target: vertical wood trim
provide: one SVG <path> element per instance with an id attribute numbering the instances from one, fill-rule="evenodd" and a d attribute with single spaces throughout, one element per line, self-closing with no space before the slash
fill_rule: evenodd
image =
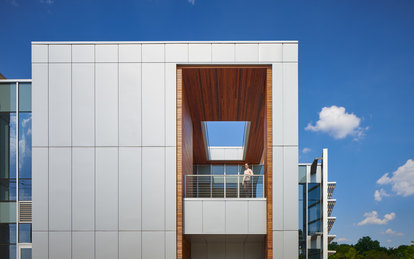
<path id="1" fill-rule="evenodd" d="M 183 160 L 182 145 L 183 141 L 182 132 L 183 127 L 182 118 L 183 93 L 182 84 L 182 69 L 177 67 L 176 74 L 176 112 L 177 110 L 176 119 L 177 117 L 176 126 L 176 133 L 177 131 L 176 141 L 177 145 L 176 150 L 176 167 L 176 207 L 176 241 L 177 259 L 183 259 L 183 171 Z"/>
<path id="2" fill-rule="evenodd" d="M 273 157 L 272 150 L 273 152 L 272 141 L 272 89 L 272 68 L 267 68 L 266 73 L 265 105 L 265 164 L 266 180 L 267 214 L 267 225 L 266 246 L 265 257 L 268 259 L 273 259 L 273 182 L 272 176 L 273 172 L 272 168 L 273 164 Z"/>

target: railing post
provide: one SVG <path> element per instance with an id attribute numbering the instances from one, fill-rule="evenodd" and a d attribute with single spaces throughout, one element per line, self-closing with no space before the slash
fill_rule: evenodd
<path id="1" fill-rule="evenodd" d="M 187 184 L 186 186 L 187 177 L 188 176 L 184 175 L 184 198 L 187 198 Z"/>
<path id="2" fill-rule="evenodd" d="M 196 183 L 197 196 L 195 197 L 199 198 L 199 176 L 195 176 L 196 180 L 195 184 Z M 194 179 L 193 180 L 194 182 Z"/>
<path id="3" fill-rule="evenodd" d="M 226 177 L 227 179 L 226 175 L 223 175 L 224 179 L 224 194 L 223 195 L 225 199 L 227 197 L 226 192 Z"/>
<path id="4" fill-rule="evenodd" d="M 210 198 L 212 198 L 212 194 L 213 184 L 213 177 L 214 176 L 210 175 Z"/>
<path id="5" fill-rule="evenodd" d="M 240 198 L 240 175 L 237 175 L 237 198 Z"/>

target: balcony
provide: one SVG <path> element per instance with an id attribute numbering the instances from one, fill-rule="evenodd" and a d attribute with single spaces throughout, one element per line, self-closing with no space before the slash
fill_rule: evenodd
<path id="1" fill-rule="evenodd" d="M 184 215 L 184 234 L 197 235 L 202 234 L 215 235 L 219 234 L 230 235 L 249 235 L 253 234 L 258 235 L 262 235 L 266 234 L 266 201 L 264 193 L 264 175 L 252 175 L 250 182 L 245 181 L 243 185 L 243 175 L 185 175 Z"/>
<path id="2" fill-rule="evenodd" d="M 250 176 L 250 181 L 243 181 L 244 175 L 185 175 L 184 183 L 185 185 L 185 190 L 184 197 L 187 198 L 255 198 L 264 198 L 264 175 L 256 175 Z"/>

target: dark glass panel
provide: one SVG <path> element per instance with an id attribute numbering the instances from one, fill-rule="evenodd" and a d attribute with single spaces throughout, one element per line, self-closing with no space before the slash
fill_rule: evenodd
<path id="1" fill-rule="evenodd" d="M 31 92 L 32 86 L 31 88 L 31 83 L 19 83 L 19 112 L 31 112 L 32 104 Z"/>
<path id="2" fill-rule="evenodd" d="M 0 178 L 16 178 L 16 113 L 4 113 L 0 112 Z"/>
<path id="3" fill-rule="evenodd" d="M 0 258 L 3 259 L 16 259 L 16 245 L 0 245 Z"/>
<path id="4" fill-rule="evenodd" d="M 226 175 L 237 175 L 238 173 L 239 166 L 237 165 L 227 165 L 225 166 L 226 168 Z"/>
<path id="5" fill-rule="evenodd" d="M 0 225 L 0 244 L 5 244 L 16 243 L 16 224 L 7 224 L 3 223 L 1 224 Z"/>
<path id="6" fill-rule="evenodd" d="M 32 243 L 32 224 L 19 224 L 19 243 Z"/>
<path id="7" fill-rule="evenodd" d="M 210 174 L 217 175 L 224 175 L 224 165 L 212 165 L 212 173 Z"/>
<path id="8" fill-rule="evenodd" d="M 32 180 L 30 179 L 19 179 L 19 200 L 24 201 L 31 201 L 32 199 Z"/>
<path id="9" fill-rule="evenodd" d="M 32 248 L 21 248 L 21 259 L 32 259 Z"/>
<path id="10" fill-rule="evenodd" d="M 16 84 L 14 83 L 0 83 L 0 112 L 16 112 Z"/>
<path id="11" fill-rule="evenodd" d="M 15 201 L 16 199 L 16 180 L 14 179 L 11 180 L 7 179 L 1 179 L 0 177 L 0 201 Z"/>

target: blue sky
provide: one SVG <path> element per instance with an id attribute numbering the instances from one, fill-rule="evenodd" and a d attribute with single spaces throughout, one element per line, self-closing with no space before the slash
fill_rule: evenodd
<path id="1" fill-rule="evenodd" d="M 412 221 L 414 213 L 413 177 L 414 171 L 409 159 L 414 159 L 413 139 L 414 125 L 414 47 L 414 1 L 270 1 L 254 0 L 250 1 L 182 0 L 173 1 L 161 0 L 122 1 L 0 0 L 0 72 L 9 78 L 30 78 L 30 41 L 136 40 L 299 40 L 299 139 L 301 152 L 299 161 L 308 162 L 320 154 L 323 147 L 329 148 L 329 164 L 330 180 L 338 182 L 335 194 L 337 203 L 333 214 L 337 216 L 337 221 L 332 231 L 342 242 L 355 243 L 360 236 L 368 235 L 380 241 L 383 246 L 407 244 L 414 239 L 414 225 Z M 373 198 L 376 190 L 383 194 Z M 322 119 L 318 122 L 323 107 Z"/>

